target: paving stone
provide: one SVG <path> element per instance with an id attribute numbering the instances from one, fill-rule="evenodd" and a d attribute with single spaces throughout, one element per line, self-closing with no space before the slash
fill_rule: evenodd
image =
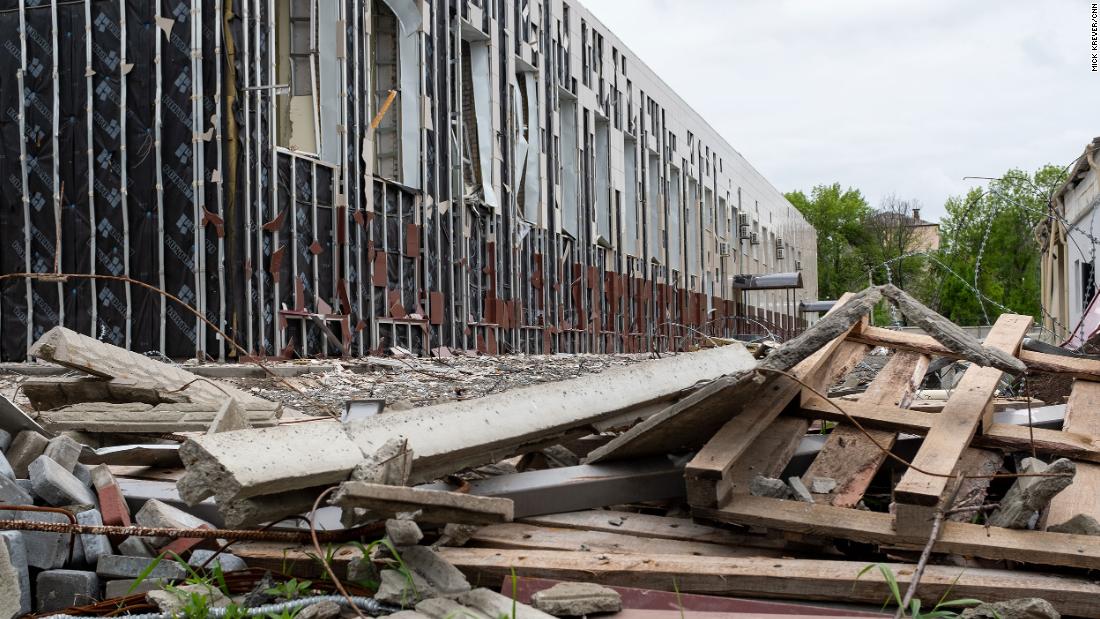
<path id="1" fill-rule="evenodd" d="M 152 558 L 156 556 L 156 554 L 145 540 L 146 539 L 134 536 L 130 536 L 118 544 L 118 550 L 122 555 L 135 557 Z"/>
<path id="2" fill-rule="evenodd" d="M 87 487 L 93 487 L 91 472 L 91 467 L 79 462 L 75 464 L 73 471 L 73 475 Z"/>
<path id="3" fill-rule="evenodd" d="M 104 555 L 99 558 L 96 568 L 96 573 L 102 577 L 109 578 L 138 578 L 156 559 L 118 555 Z M 163 559 L 148 573 L 146 577 L 177 580 L 185 578 L 188 574 L 187 569 L 170 559 Z"/>
<path id="4" fill-rule="evenodd" d="M 248 569 L 248 566 L 244 560 L 237 556 L 230 553 L 220 553 L 207 567 L 212 568 L 214 564 L 220 564 L 223 572 L 226 573 Z M 205 549 L 196 549 L 191 554 L 188 560 L 188 564 L 196 568 L 202 566 L 216 551 Z"/>
<path id="5" fill-rule="evenodd" d="M 80 536 L 86 563 L 95 566 L 100 556 L 112 554 L 112 546 L 106 535 L 82 534 Z M 93 509 L 78 513 L 76 517 L 79 524 L 97 526 L 103 526 L 101 514 L 98 510 Z"/>
<path id="6" fill-rule="evenodd" d="M 132 521 L 128 505 L 113 475 L 107 466 L 101 464 L 91 469 L 92 484 L 99 499 L 99 506 L 104 523 L 113 526 L 132 526 Z"/>
<path id="7" fill-rule="evenodd" d="M 170 581 L 148 578 L 139 582 L 137 579 L 120 579 L 106 581 L 104 599 L 111 599 L 133 595 L 144 594 L 157 589 L 163 589 L 166 584 L 170 584 Z"/>
<path id="8" fill-rule="evenodd" d="M 555 616 L 577 616 L 598 613 L 619 612 L 622 608 L 622 600 L 620 594 L 613 589 L 595 583 L 577 582 L 560 582 L 547 589 L 536 592 L 531 598 L 534 608 Z"/>
<path id="9" fill-rule="evenodd" d="M 182 510 L 155 499 L 149 499 L 134 516 L 135 521 L 141 526 L 148 527 L 181 529 L 206 527 L 213 528 L 211 524 L 197 517 Z M 170 538 L 150 538 L 150 543 L 155 547 L 163 546 L 172 542 Z"/>
<path id="10" fill-rule="evenodd" d="M 30 464 L 36 459 L 42 455 L 49 442 L 47 438 L 36 432 L 24 430 L 15 437 L 5 455 L 15 473 L 17 478 L 27 478 Z"/>
<path id="11" fill-rule="evenodd" d="M 78 605 L 82 606 L 99 601 L 99 579 L 94 572 L 75 570 L 49 570 L 39 573 L 36 581 L 37 601 L 37 612 L 57 611 Z"/>
<path id="12" fill-rule="evenodd" d="M 47 570 L 63 567 L 68 557 L 69 542 L 70 536 L 66 534 L 34 531 L 21 531 L 26 552 L 27 562 L 30 567 Z M 38 522 L 57 523 L 69 524 L 69 520 L 64 514 L 49 512 L 37 512 L 13 510 L 0 510 L 0 518 L 26 520 Z"/>
<path id="13" fill-rule="evenodd" d="M 33 505 L 34 500 L 31 494 L 24 490 L 23 485 L 13 478 L 4 475 L 0 475 L 0 503 L 10 505 Z"/>
<path id="14" fill-rule="evenodd" d="M 52 506 L 61 506 L 73 504 L 97 504 L 97 497 L 73 475 L 50 457 L 43 455 L 34 460 L 29 467 L 30 478 L 36 495 Z"/>
<path id="15" fill-rule="evenodd" d="M 47 445 L 42 454 L 49 457 L 59 464 L 68 472 L 72 472 L 77 462 L 81 452 L 82 446 L 70 437 L 63 435 L 59 435 L 49 440 Z"/>
<path id="16" fill-rule="evenodd" d="M 0 452 L 0 477 L 8 477 L 14 479 L 16 478 L 15 472 L 7 458 Z"/>
<path id="17" fill-rule="evenodd" d="M 17 616 L 32 612 L 31 584 L 23 531 L 0 531 L 0 548 L 3 552 L 0 558 L 0 617 L 9 617 L 14 615 L 7 613 L 9 597 L 12 593 L 12 587 L 18 587 L 17 607 L 19 611 Z"/>
<path id="18" fill-rule="evenodd" d="M 6 452 L 9 448 L 11 444 L 13 436 L 8 432 L 4 430 L 0 429 L 0 452 Z"/>
<path id="19" fill-rule="evenodd" d="M 423 537 L 423 533 L 415 521 L 406 519 L 388 519 L 385 524 L 386 535 L 394 546 L 400 547 L 407 546 L 413 546 L 419 543 Z"/>
<path id="20" fill-rule="evenodd" d="M 507 616 L 511 619 L 550 619 L 551 615 L 527 605 L 516 602 L 511 598 L 491 590 L 483 588 L 479 588 L 459 595 L 457 601 L 462 604 L 473 608 L 491 617 Z"/>

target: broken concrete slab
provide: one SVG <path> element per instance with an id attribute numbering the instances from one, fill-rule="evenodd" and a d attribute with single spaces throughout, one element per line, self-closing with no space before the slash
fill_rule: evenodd
<path id="1" fill-rule="evenodd" d="M 248 429 L 252 427 L 247 413 L 241 405 L 232 397 L 226 399 L 216 413 L 208 428 L 207 433 L 211 434 L 230 431 Z"/>
<path id="2" fill-rule="evenodd" d="M 206 432 L 224 411 L 217 405 L 206 403 L 166 403 L 153 406 L 133 403 L 128 404 L 100 403 L 96 402 L 73 405 L 42 413 L 39 420 L 51 431 L 77 430 L 100 434 L 136 434 L 182 432 Z M 250 410 L 238 411 L 245 417 L 246 427 L 269 427 L 277 424 L 271 410 Z"/>
<path id="3" fill-rule="evenodd" d="M 187 396 L 158 389 L 156 385 L 132 380 L 116 379 L 112 380 L 94 377 L 52 377 L 50 378 L 33 378 L 26 380 L 20 384 L 21 391 L 29 400 L 33 409 L 37 411 L 45 411 L 82 402 L 140 402 L 154 405 L 163 402 L 188 402 Z"/>
<path id="4" fill-rule="evenodd" d="M 251 527 L 310 512 L 317 497 L 328 487 L 309 488 L 225 502 L 218 505 L 218 512 L 226 526 L 233 528 Z"/>
<path id="5" fill-rule="evenodd" d="M 22 616 L 32 611 L 31 586 L 25 545 L 21 531 L 0 531 L 0 617 Z M 10 612 L 13 600 L 16 612 Z"/>
<path id="6" fill-rule="evenodd" d="M 548 619 L 553 616 L 525 604 L 519 603 L 511 598 L 491 590 L 483 588 L 478 588 L 458 596 L 457 601 L 462 604 L 471 607 L 480 612 L 491 617 L 498 617 L 505 616 L 515 619 Z"/>
<path id="7" fill-rule="evenodd" d="M 72 474 L 50 457 L 42 455 L 32 462 L 29 468 L 29 476 L 35 495 L 55 507 L 77 504 L 97 506 L 97 497 L 93 492 Z"/>
<path id="8" fill-rule="evenodd" d="M 105 343 L 59 326 L 53 328 L 36 341 L 28 351 L 28 355 L 103 378 L 125 380 L 154 386 L 158 389 L 175 392 L 187 397 L 193 402 L 220 404 L 227 395 L 236 398 L 248 408 L 260 409 L 266 401 L 231 385 L 200 377 L 181 368 L 158 361 L 147 356 Z M 273 416 L 278 416 L 282 411 L 273 411 Z"/>
<path id="9" fill-rule="evenodd" d="M 1071 484 L 1076 470 L 1076 465 L 1070 460 L 1062 457 L 1049 465 L 1035 458 L 1025 458 L 1021 463 L 1021 472 L 1029 474 L 1047 474 L 1051 477 L 1018 477 L 1001 500 L 999 507 L 988 517 L 988 525 L 1021 529 L 1029 528 L 1038 512 L 1047 506 L 1051 498 Z"/>
<path id="10" fill-rule="evenodd" d="M 144 527 L 178 529 L 215 528 L 210 523 L 180 509 L 155 499 L 149 499 L 142 507 L 134 517 L 137 524 Z M 171 542 L 171 538 L 149 538 L 148 541 L 155 547 L 163 546 Z"/>
<path id="11" fill-rule="evenodd" d="M 68 472 L 73 472 L 80 456 L 83 446 L 68 436 L 60 435 L 49 440 L 42 454 L 52 459 Z"/>
<path id="12" fill-rule="evenodd" d="M 554 616 L 581 616 L 590 614 L 619 612 L 622 608 L 622 598 L 616 590 L 595 583 L 577 582 L 560 582 L 549 588 L 534 593 L 531 598 L 533 607 Z"/>
<path id="13" fill-rule="evenodd" d="M 27 478 L 30 464 L 36 459 L 43 454 L 49 442 L 48 438 L 37 432 L 25 430 L 16 435 L 11 446 L 5 455 L 17 478 Z"/>
<path id="14" fill-rule="evenodd" d="M 418 521 L 433 523 L 486 524 L 509 522 L 513 519 L 513 502 L 509 499 L 475 496 L 461 493 L 352 481 L 342 483 L 331 502 L 345 509 L 358 508 L 365 509 L 376 515 L 391 517 L 401 513 L 419 512 L 417 516 Z"/>
<path id="15" fill-rule="evenodd" d="M 433 550 L 418 546 L 400 549 L 400 557 L 406 572 L 390 569 L 382 571 L 380 577 L 381 583 L 375 597 L 378 601 L 409 607 L 420 601 L 435 597 L 445 597 L 452 598 L 471 589 L 469 583 L 459 570 L 442 559 Z"/>
<path id="16" fill-rule="evenodd" d="M 81 570 L 62 570 L 46 570 L 38 574 L 36 583 L 37 599 L 37 612 L 41 613 L 61 610 L 74 606 L 83 606 L 99 601 L 99 579 L 95 573 Z"/>

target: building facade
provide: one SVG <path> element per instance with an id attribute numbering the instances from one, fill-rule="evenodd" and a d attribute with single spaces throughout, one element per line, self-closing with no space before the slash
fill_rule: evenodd
<path id="1" fill-rule="evenodd" d="M 423 355 L 442 347 L 494 353 L 623 352 L 685 348 L 704 335 L 792 334 L 803 326 L 796 304 L 816 298 L 816 234 L 796 210 L 733 148 L 581 5 L 557 0 L 0 0 L 0 290 L 0 358 L 22 359 L 29 344 L 57 323 L 127 348 L 179 358 L 360 355 L 397 345 Z M 732 285 L 736 275 L 800 271 L 801 289 L 741 291 Z"/>
<path id="2" fill-rule="evenodd" d="M 1041 289 L 1044 331 L 1073 348 L 1077 348 L 1095 335 L 1100 326 L 1100 305 L 1096 304 L 1097 283 L 1097 248 L 1100 244 L 1100 169 L 1097 163 L 1100 141 L 1100 137 L 1092 140 L 1071 167 L 1066 181 L 1053 193 L 1051 205 L 1052 216 L 1040 225 L 1039 232 L 1043 250 L 1041 269 Z"/>

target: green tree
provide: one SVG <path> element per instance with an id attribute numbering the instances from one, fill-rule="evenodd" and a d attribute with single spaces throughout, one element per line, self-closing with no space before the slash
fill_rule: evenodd
<path id="1" fill-rule="evenodd" d="M 973 188 L 964 197 L 950 197 L 945 204 L 947 216 L 941 220 L 941 249 L 933 255 L 932 276 L 927 282 L 924 290 L 913 291 L 950 320 L 962 325 L 989 324 L 1000 314 L 1008 311 L 1040 317 L 1040 265 L 1041 251 L 1035 233 L 1035 227 L 1047 217 L 1050 196 L 1065 178 L 1065 170 L 1056 166 L 1048 165 L 1031 174 L 1017 169 L 1010 170 L 999 179 L 991 180 L 987 188 Z"/>
<path id="2" fill-rule="evenodd" d="M 862 289 L 868 285 L 868 264 L 866 248 L 870 240 L 864 223 L 872 211 L 867 202 L 859 190 L 853 188 L 843 189 L 839 183 L 828 185 L 816 185 L 808 196 L 800 190 L 785 194 L 788 199 L 817 231 L 818 243 L 818 275 L 819 299 L 835 299 L 845 292 Z"/>

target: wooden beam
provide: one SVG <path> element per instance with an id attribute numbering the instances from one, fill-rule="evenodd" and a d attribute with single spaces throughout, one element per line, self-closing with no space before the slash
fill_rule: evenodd
<path id="1" fill-rule="evenodd" d="M 832 430 L 821 450 L 802 477 L 807 487 L 811 488 L 815 478 L 832 479 L 838 484 L 831 493 L 814 495 L 815 500 L 843 507 L 856 507 L 897 439 L 897 432 L 888 430 L 870 430 L 865 434 L 849 423 L 841 423 Z M 893 355 L 872 381 L 861 399 L 860 403 L 891 405 L 904 409 L 910 402 L 913 394 L 921 384 L 929 363 L 929 356 L 908 351 L 899 351 Z"/>
<path id="2" fill-rule="evenodd" d="M 878 570 L 871 570 L 861 576 L 867 562 L 788 559 L 755 559 L 666 555 L 640 556 L 554 551 L 504 550 L 461 548 L 440 548 L 440 556 L 463 571 L 472 582 L 497 582 L 513 573 L 517 575 L 688 593 L 865 603 L 879 605 L 889 597 L 889 590 Z M 920 580 L 917 596 L 930 606 L 948 592 L 952 598 L 973 598 L 991 602 L 1023 597 L 1040 597 L 1049 600 L 1062 614 L 1100 618 L 1100 605 L 1095 604 L 1100 592 L 1100 586 L 1086 579 L 1046 575 L 1016 571 L 929 565 Z M 887 564 L 904 590 L 912 577 L 914 566 L 907 564 Z"/>
<path id="3" fill-rule="evenodd" d="M 849 335 L 848 339 L 874 346 L 881 346 L 898 350 L 906 350 L 923 353 L 932 356 L 941 356 L 961 360 L 963 356 L 949 349 L 930 336 L 924 334 L 891 330 L 886 328 L 869 326 Z M 1025 363 L 1029 371 L 1038 373 L 1067 374 L 1077 379 L 1092 381 L 1100 381 L 1100 360 L 1056 355 L 1020 349 L 1015 356 Z"/>
<path id="4" fill-rule="evenodd" d="M 1097 496 L 1100 496 L 1100 464 L 1090 463 L 1077 463 L 1077 470 L 1072 484 L 1053 497 L 1045 515 L 1046 526 L 1061 524 L 1080 514 L 1100 520 L 1100 507 L 1097 503 Z M 1078 434 L 1091 441 L 1100 440 L 1100 383 L 1076 381 L 1067 402 L 1063 426 L 1064 430 Z"/>
<path id="5" fill-rule="evenodd" d="M 583 552 L 647 555 L 664 554 L 685 554 L 701 556 L 746 557 L 782 556 L 783 552 L 777 549 L 752 548 L 693 541 L 648 538 L 621 533 L 547 527 L 521 523 L 507 523 L 482 527 L 475 532 L 468 543 L 472 546 L 493 548 L 559 550 Z"/>
<path id="6" fill-rule="evenodd" d="M 914 458 L 911 466 L 894 489 L 899 524 L 909 522 L 902 512 L 912 506 L 927 507 L 936 505 L 947 488 L 956 464 L 984 418 L 988 417 L 987 428 L 992 417 L 992 400 L 1002 372 L 994 368 L 972 365 L 965 373 L 942 411 L 937 414 L 920 450 Z M 1012 354 L 1016 352 L 1032 321 L 1032 317 L 1007 314 L 1002 314 L 985 340 L 986 345 Z"/>
<path id="7" fill-rule="evenodd" d="M 927 542 L 927 535 L 916 535 L 894 530 L 894 519 L 890 514 L 755 496 L 739 496 L 719 509 L 694 508 L 693 515 L 714 521 L 762 527 L 817 536 L 824 536 L 880 545 L 915 548 L 922 548 Z M 1092 536 L 1010 529 L 958 522 L 945 522 L 933 550 L 938 552 L 1000 560 L 1009 560 L 1038 564 L 1093 569 L 1100 568 L 1100 536 Z"/>

